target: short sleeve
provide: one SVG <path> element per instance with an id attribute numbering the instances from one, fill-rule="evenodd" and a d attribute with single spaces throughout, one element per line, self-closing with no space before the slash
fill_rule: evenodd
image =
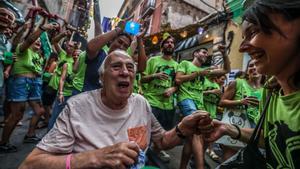
<path id="1" fill-rule="evenodd" d="M 71 125 L 70 118 L 70 109 L 68 105 L 66 105 L 66 106 L 61 113 L 58 118 L 54 126 L 43 138 L 38 144 L 37 147 L 45 151 L 53 153 L 60 153 L 64 154 L 65 153 L 69 153 L 73 151 L 73 147 L 74 143 L 75 142 L 73 129 Z"/>
<path id="2" fill-rule="evenodd" d="M 153 69 L 153 65 L 154 59 L 152 58 L 150 58 L 147 62 L 146 68 L 144 74 L 146 75 L 150 75 L 154 73 L 152 69 Z"/>
<path id="3" fill-rule="evenodd" d="M 183 72 L 185 75 L 186 71 L 186 63 L 187 62 L 183 61 L 177 66 L 177 68 L 176 72 Z"/>

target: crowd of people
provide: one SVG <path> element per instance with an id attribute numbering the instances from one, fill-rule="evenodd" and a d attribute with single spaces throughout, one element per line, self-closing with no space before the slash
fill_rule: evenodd
<path id="1" fill-rule="evenodd" d="M 5 43 L 1 43 L 0 64 L 3 74 L 0 84 L 5 94 L 3 127 L 0 145 L 0 153 L 18 152 L 17 147 L 9 143 L 11 135 L 22 118 L 28 104 L 33 111 L 28 131 L 24 139 L 24 143 L 37 143 L 36 147 L 21 164 L 20 168 L 114 168 L 118 169 L 133 168 L 141 168 L 147 161 L 145 153 L 150 148 L 165 162 L 171 157 L 164 151 L 183 143 L 180 169 L 185 169 L 194 162 L 194 168 L 205 169 L 205 152 L 219 162 L 226 161 L 247 144 L 260 117 L 260 113 L 267 97 L 268 93 L 272 93 L 271 100 L 268 106 L 263 129 L 260 139 L 259 146 L 265 149 L 267 168 L 299 168 L 300 114 L 299 94 L 300 40 L 300 2 L 296 0 L 256 0 L 245 12 L 242 25 L 243 39 L 238 51 L 248 53 L 251 58 L 245 71 L 238 73 L 234 81 L 226 83 L 226 75 L 231 71 L 230 60 L 227 54 L 227 47 L 219 44 L 218 49 L 222 55 L 223 61 L 222 67 L 208 64 L 209 50 L 200 46 L 192 52 L 193 59 L 179 62 L 173 58 L 177 39 L 166 32 L 160 44 L 161 53 L 151 57 L 147 57 L 143 41 L 149 25 L 148 21 L 141 21 L 141 30 L 135 37 L 123 31 L 122 21 L 114 30 L 96 36 L 83 48 L 80 42 L 71 39 L 72 31 L 63 28 L 56 22 L 47 21 L 32 25 L 34 29 L 28 32 L 30 21 L 26 21 L 14 34 L 13 27 L 15 20 L 12 12 L 4 8 L 0 8 L 0 16 L 10 19 L 1 19 L 0 31 Z M 53 52 L 46 58 L 40 36 L 47 33 Z M 43 138 L 36 137 L 35 131 L 42 118 L 49 130 Z M 217 155 L 214 150 L 215 145 L 219 145 L 223 153 Z M 178 109 L 180 113 L 180 120 L 174 120 Z M 26 31 L 29 35 L 24 37 Z"/>

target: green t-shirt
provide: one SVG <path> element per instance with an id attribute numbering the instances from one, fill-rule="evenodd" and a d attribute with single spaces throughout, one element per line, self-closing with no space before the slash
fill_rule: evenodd
<path id="1" fill-rule="evenodd" d="M 251 87 L 245 79 L 241 79 L 237 78 L 236 81 L 236 91 L 235 95 L 234 100 L 240 100 L 248 96 L 252 96 L 256 97 L 259 101 L 261 99 L 262 89 L 263 88 L 255 88 Z M 250 105 L 248 106 L 247 107 L 247 116 L 251 119 L 256 123 L 257 123 L 260 116 L 258 107 Z"/>
<path id="2" fill-rule="evenodd" d="M 67 63 L 67 77 L 66 77 L 68 80 L 68 77 L 72 76 L 72 69 L 74 61 L 72 57 L 71 56 L 67 56 L 66 52 L 62 50 L 59 54 L 59 61 L 55 70 L 54 69 L 54 73 L 51 78 L 48 85 L 53 88 L 53 89 L 58 90 L 60 77 L 61 77 L 62 68 L 65 63 Z"/>
<path id="3" fill-rule="evenodd" d="M 16 49 L 17 60 L 14 63 L 12 70 L 12 74 L 15 75 L 23 74 L 28 73 L 33 73 L 42 74 L 44 59 L 36 52 L 35 52 L 30 48 L 27 49 L 21 53 L 19 49 L 20 47 L 20 45 L 18 45 Z"/>
<path id="4" fill-rule="evenodd" d="M 147 66 L 145 72 L 144 72 L 146 76 L 150 75 L 155 73 L 164 72 L 169 75 L 169 78 L 166 80 L 155 79 L 148 83 L 146 90 L 144 93 L 146 98 L 149 102 L 151 106 L 159 108 L 165 110 L 170 110 L 174 109 L 174 96 L 168 97 L 168 98 L 163 96 L 164 91 L 168 88 L 174 86 L 175 77 L 175 73 L 178 65 L 178 63 L 172 59 L 170 60 L 166 60 L 161 57 L 163 56 L 154 56 L 156 57 L 151 57 L 147 62 Z"/>
<path id="5" fill-rule="evenodd" d="M 140 85 L 141 75 L 140 73 L 137 73 L 135 77 L 135 78 L 133 86 L 133 93 L 138 93 L 140 89 Z"/>
<path id="6" fill-rule="evenodd" d="M 264 123 L 264 136 L 266 152 L 267 164 L 268 168 L 280 168 L 299 169 L 300 167 L 300 116 L 300 91 L 298 91 L 283 97 L 280 93 L 273 93 L 271 98 L 270 103 L 267 109 L 266 116 Z M 260 106 L 260 110 L 262 107 L 266 101 L 266 98 L 268 94 L 268 90 L 264 89 L 262 99 Z"/>
<path id="7" fill-rule="evenodd" d="M 209 115 L 213 118 L 216 118 L 217 108 L 217 106 L 220 100 L 220 97 L 218 95 L 210 93 L 211 94 L 205 94 L 203 95 L 204 105 L 205 110 L 211 114 Z M 213 90 L 216 89 L 220 89 L 219 85 L 216 83 L 211 81 L 207 78 L 205 78 L 204 84 L 203 91 Z"/>
<path id="8" fill-rule="evenodd" d="M 178 101 L 180 102 L 186 99 L 192 99 L 196 105 L 198 110 L 203 109 L 204 109 L 203 100 L 203 91 L 204 77 L 199 76 L 194 79 L 194 80 L 183 82 L 179 87 L 178 97 Z M 196 66 L 191 62 L 189 61 L 182 61 L 179 65 L 177 71 L 177 72 L 181 72 L 185 74 L 186 75 L 193 74 L 191 73 L 199 71 L 203 70 L 203 69 Z"/>
<path id="9" fill-rule="evenodd" d="M 73 85 L 73 86 L 76 90 L 81 91 L 82 91 L 84 83 L 84 79 L 87 65 L 85 62 L 86 58 L 86 52 L 82 52 L 79 56 L 79 61 L 78 61 L 79 63 L 78 67 L 79 66 L 78 70 L 76 74 L 74 74 L 73 83 L 72 81 Z"/>

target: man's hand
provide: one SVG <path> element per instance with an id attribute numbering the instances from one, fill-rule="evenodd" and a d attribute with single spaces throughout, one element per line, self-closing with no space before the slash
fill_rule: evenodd
<path id="1" fill-rule="evenodd" d="M 171 87 L 167 89 L 166 89 L 163 94 L 163 96 L 168 98 L 169 97 L 176 91 L 176 88 L 175 87 Z"/>
<path id="2" fill-rule="evenodd" d="M 216 141 L 217 140 L 226 134 L 226 124 L 222 122 L 217 120 L 213 120 L 211 124 L 207 125 L 200 125 L 198 128 L 201 133 L 205 135 L 204 136 L 205 141 L 212 142 Z"/>
<path id="3" fill-rule="evenodd" d="M 156 80 L 156 78 L 162 80 L 167 80 L 169 77 L 166 73 L 162 72 L 157 73 L 153 74 L 153 76 Z"/>
<path id="4" fill-rule="evenodd" d="M 133 142 L 123 142 L 97 150 L 95 150 L 95 155 L 97 159 L 96 163 L 97 167 L 95 168 L 101 168 L 120 169 L 125 169 L 129 166 L 133 164 L 137 161 L 138 154 L 139 152 L 139 148 L 137 144 Z"/>
<path id="5" fill-rule="evenodd" d="M 141 39 L 144 38 L 145 34 L 146 34 L 150 24 L 150 22 L 149 24 L 150 20 L 151 19 L 147 18 L 143 21 L 142 20 L 141 26 L 141 30 L 137 36 L 137 39 Z"/>
<path id="6" fill-rule="evenodd" d="M 123 31 L 125 28 L 126 23 L 132 19 L 133 19 L 134 15 L 129 16 L 128 18 L 122 19 L 120 20 L 117 26 L 119 28 Z"/>
<path id="7" fill-rule="evenodd" d="M 48 31 L 49 30 L 55 30 L 59 28 L 60 27 L 59 24 L 55 23 L 50 23 L 46 24 L 45 23 L 42 27 L 41 25 L 42 29 L 44 29 Z"/>
<path id="8" fill-rule="evenodd" d="M 212 120 L 209 116 L 209 113 L 204 111 L 199 110 L 195 112 L 194 113 L 183 118 L 182 120 L 178 125 L 178 126 L 180 130 L 183 134 L 184 136 L 188 136 L 199 133 L 198 132 L 198 128 L 204 126 L 210 125 Z"/>

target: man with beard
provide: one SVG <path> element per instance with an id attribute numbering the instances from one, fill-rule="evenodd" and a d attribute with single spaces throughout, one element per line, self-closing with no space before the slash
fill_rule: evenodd
<path id="1" fill-rule="evenodd" d="M 17 46 L 16 51 L 17 58 L 13 65 L 12 72 L 13 80 L 12 85 L 9 86 L 9 98 L 7 99 L 11 101 L 11 113 L 5 123 L 0 144 L 0 152 L 2 153 L 13 152 L 17 151 L 16 147 L 9 144 L 9 138 L 17 124 L 22 118 L 25 110 L 26 101 L 31 107 L 36 114 L 31 120 L 28 132 L 24 138 L 24 142 L 34 143 L 40 140 L 39 138 L 35 136 L 35 128 L 39 118 L 39 116 L 43 114 L 44 110 L 41 103 L 41 95 L 42 79 L 41 79 L 43 59 L 40 55 L 39 52 L 41 45 L 39 37 L 43 31 L 54 30 L 59 26 L 53 23 L 41 25 L 25 40 Z"/>
<path id="2" fill-rule="evenodd" d="M 175 85 L 175 74 L 178 64 L 177 62 L 173 60 L 172 56 L 174 51 L 175 44 L 174 43 L 174 39 L 171 35 L 166 33 L 161 44 L 161 47 L 163 55 L 161 56 L 155 56 L 150 58 L 147 62 L 146 71 L 145 69 L 144 75 L 141 80 L 142 83 L 147 83 L 147 87 L 144 93 L 145 97 L 149 102 L 152 108 L 152 112 L 164 129 L 168 130 L 173 127 L 173 121 L 175 112 L 174 101 L 174 94 L 178 88 Z M 161 159 L 165 161 L 169 161 L 169 155 L 162 151 L 160 154 Z"/>
<path id="3" fill-rule="evenodd" d="M 208 56 L 208 51 L 206 48 L 202 48 L 198 49 L 193 52 L 193 61 L 183 61 L 179 64 L 176 75 L 176 84 L 179 85 L 178 98 L 178 105 L 183 115 L 185 116 L 189 115 L 198 110 L 205 110 L 203 102 L 203 91 L 205 76 L 209 75 L 210 77 L 223 75 L 230 72 L 230 63 L 228 57 L 225 53 L 224 47 L 219 45 L 219 49 L 223 56 L 224 64 L 224 69 L 216 69 L 208 70 L 201 67 L 206 61 Z M 186 167 L 192 151 L 193 146 L 193 152 L 195 159 L 197 167 L 195 168 L 204 168 L 204 153 L 203 142 L 201 136 L 195 136 L 190 138 L 188 143 L 184 145 L 180 169 L 186 168 Z M 220 95 L 220 92 L 216 90 L 215 94 Z"/>

